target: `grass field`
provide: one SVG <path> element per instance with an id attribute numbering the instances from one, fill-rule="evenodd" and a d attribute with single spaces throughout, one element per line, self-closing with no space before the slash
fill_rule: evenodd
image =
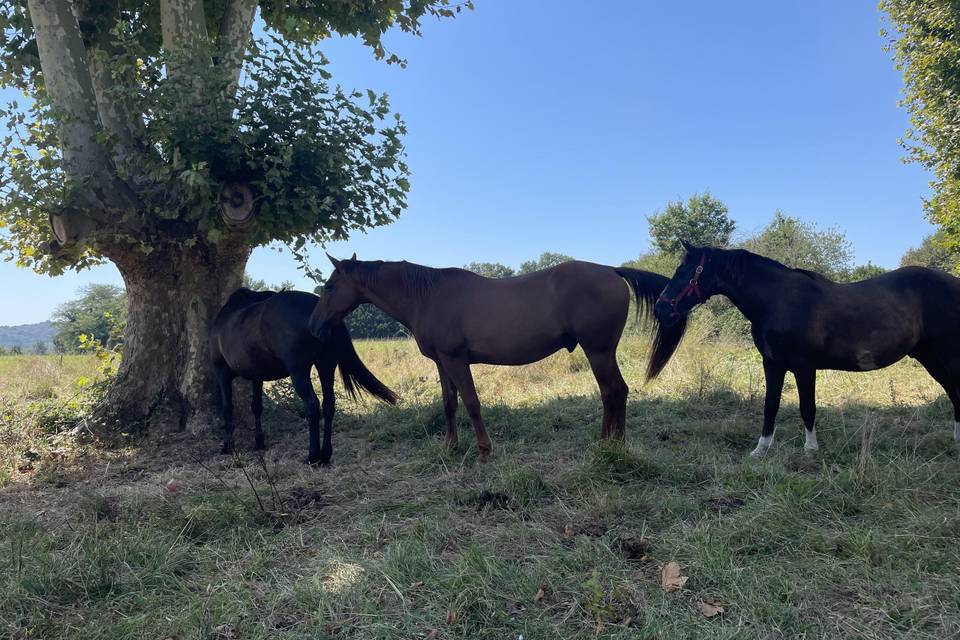
<path id="1" fill-rule="evenodd" d="M 561 353 L 527 368 L 474 367 L 494 447 L 492 462 L 479 466 L 469 421 L 461 417 L 461 450 L 447 453 L 440 445 L 443 426 L 436 372 L 409 341 L 357 344 L 364 360 L 404 398 L 398 407 L 340 399 L 334 435 L 334 464 L 318 471 L 304 465 L 306 434 L 287 385 L 274 385 L 267 415 L 269 450 L 260 462 L 252 452 L 252 430 L 240 426 L 237 460 L 217 455 L 219 434 L 153 434 L 107 449 L 63 432 L 84 401 L 80 376 L 95 378 L 92 358 L 0 357 L 0 636 L 12 638 L 348 638 L 354 639 L 750 638 L 960 638 L 960 468 L 948 400 L 913 360 L 870 374 L 823 372 L 818 377 L 820 453 L 805 456 L 795 388 L 788 379 L 775 449 L 762 461 L 747 458 L 758 436 L 763 390 L 760 359 L 751 347 L 704 343 L 692 335 L 659 381 L 642 387 L 645 341 L 628 337 L 619 356 L 630 391 L 627 447 L 597 444 L 601 406 L 583 353 Z M 688 581 L 674 593 L 661 589 L 661 566 L 675 561 Z M 705 617 L 703 602 L 724 607 L 721 615 Z"/>

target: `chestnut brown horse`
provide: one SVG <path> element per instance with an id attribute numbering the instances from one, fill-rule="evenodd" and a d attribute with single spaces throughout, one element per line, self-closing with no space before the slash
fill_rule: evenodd
<path id="1" fill-rule="evenodd" d="M 372 303 L 410 329 L 422 353 L 436 363 L 440 379 L 446 425 L 446 446 L 455 447 L 458 440 L 456 425 L 457 397 L 461 395 L 475 431 L 481 461 L 486 460 L 492 448 L 481 414 L 480 405 L 469 366 L 474 363 L 521 365 L 538 361 L 562 348 L 572 352 L 578 344 L 582 347 L 598 383 L 604 410 L 601 437 L 624 439 L 628 388 L 616 362 L 616 351 L 627 319 L 631 287 L 638 302 L 638 313 L 651 317 L 653 304 L 669 280 L 664 276 L 639 270 L 573 261 L 519 277 L 492 279 L 458 268 L 431 268 L 407 262 L 357 261 L 355 256 L 348 260 L 330 259 L 335 267 L 311 316 L 309 328 L 321 338 L 361 303 Z M 667 327 L 656 325 L 647 373 L 648 379 L 657 375 L 683 336 L 684 321 Z"/>

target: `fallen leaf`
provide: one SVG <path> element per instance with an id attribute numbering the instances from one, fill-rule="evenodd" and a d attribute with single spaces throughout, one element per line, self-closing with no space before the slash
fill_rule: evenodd
<path id="1" fill-rule="evenodd" d="M 718 615 L 723 615 L 725 612 L 725 608 L 717 601 L 713 597 L 709 597 L 697 604 L 698 609 L 704 617 L 712 618 Z"/>
<path id="2" fill-rule="evenodd" d="M 526 611 L 526 607 L 522 603 L 513 601 L 507 601 L 505 606 L 506 610 L 509 615 L 517 615 Z"/>
<path id="3" fill-rule="evenodd" d="M 423 587 L 425 583 L 423 581 L 419 581 L 410 585 L 410 589 L 414 589 L 418 588 Z"/>
<path id="4" fill-rule="evenodd" d="M 177 479 L 171 478 L 164 486 L 164 491 L 172 493 L 179 491 L 182 485 Z"/>
<path id="5" fill-rule="evenodd" d="M 684 586 L 689 577 L 680 575 L 680 566 L 675 562 L 668 562 L 661 570 L 661 587 L 664 592 L 671 593 L 679 590 Z"/>
<path id="6" fill-rule="evenodd" d="M 566 539 L 571 539 L 574 535 L 574 531 L 571 525 L 567 524 L 569 525 L 566 525 L 563 533 L 563 537 Z"/>
<path id="7" fill-rule="evenodd" d="M 457 611 L 449 610 L 447 614 L 446 620 L 448 625 L 452 625 L 456 623 L 458 618 Z"/>
<path id="8" fill-rule="evenodd" d="M 235 626 L 228 624 L 223 624 L 216 627 L 214 631 L 214 637 L 220 640 L 236 640 L 239 636 Z"/>
<path id="9" fill-rule="evenodd" d="M 540 587 L 534 597 L 534 602 L 538 602 L 542 601 L 545 597 L 545 591 L 543 587 Z"/>

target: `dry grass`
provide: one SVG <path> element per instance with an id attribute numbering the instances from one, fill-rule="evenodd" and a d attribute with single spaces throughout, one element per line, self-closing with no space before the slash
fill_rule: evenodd
<path id="1" fill-rule="evenodd" d="M 942 638 L 960 635 L 960 464 L 952 438 L 949 404 L 933 381 L 910 360 L 869 375 L 825 372 L 818 376 L 820 455 L 805 457 L 794 384 L 787 384 L 775 451 L 761 462 L 746 458 L 758 435 L 763 388 L 759 358 L 751 347 L 701 343 L 693 334 L 659 381 L 642 388 L 645 341 L 629 337 L 619 354 L 631 388 L 627 447 L 596 444 L 602 408 L 583 353 L 561 353 L 527 368 L 474 367 L 495 449 L 492 463 L 478 466 L 469 422 L 461 417 L 461 451 L 447 452 L 440 445 L 443 422 L 435 368 L 407 341 L 357 344 L 368 366 L 403 396 L 399 408 L 340 400 L 331 468 L 316 470 L 302 465 L 307 437 L 285 384 L 274 385 L 267 429 L 271 447 L 261 462 L 250 452 L 251 431 L 238 432 L 241 454 L 236 460 L 215 455 L 218 433 L 160 435 L 111 451 L 64 442 L 35 396 L 64 400 L 76 392 L 72 382 L 93 364 L 82 360 L 0 359 L 0 393 L 6 410 L 0 441 L 0 566 L 0 634 L 15 638 L 526 638 L 632 638 L 747 637 Z M 666 594 L 659 588 L 659 565 L 672 559 L 690 579 L 679 593 Z M 707 620 L 696 606 L 707 597 L 723 603 L 726 614 Z"/>

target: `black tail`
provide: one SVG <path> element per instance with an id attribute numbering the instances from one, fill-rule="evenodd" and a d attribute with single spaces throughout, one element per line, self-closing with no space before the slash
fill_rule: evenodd
<path id="1" fill-rule="evenodd" d="M 653 310 L 658 298 L 669 282 L 669 278 L 655 273 L 623 267 L 614 271 L 628 282 L 636 297 L 638 316 L 642 315 L 644 319 L 654 323 L 654 331 L 646 375 L 648 381 L 656 377 L 668 362 L 679 345 L 685 332 L 687 319 L 686 315 L 672 326 L 665 326 L 658 322 L 653 314 Z"/>
<path id="2" fill-rule="evenodd" d="M 360 390 L 366 391 L 378 398 L 390 404 L 396 404 L 398 397 L 390 388 L 385 385 L 368 370 L 355 351 L 350 335 L 345 325 L 341 323 L 332 328 L 328 344 L 338 352 L 338 364 L 344 388 L 353 399 L 357 399 Z"/>

